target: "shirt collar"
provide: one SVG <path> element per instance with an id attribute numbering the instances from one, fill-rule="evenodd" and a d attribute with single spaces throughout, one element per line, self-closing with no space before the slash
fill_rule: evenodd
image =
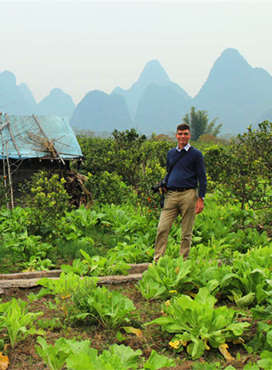
<path id="1" fill-rule="evenodd" d="M 184 149 L 186 151 L 188 151 L 191 146 L 189 143 L 182 149 L 179 149 L 178 145 L 176 148 L 176 149 L 179 153 L 180 152 Z"/>

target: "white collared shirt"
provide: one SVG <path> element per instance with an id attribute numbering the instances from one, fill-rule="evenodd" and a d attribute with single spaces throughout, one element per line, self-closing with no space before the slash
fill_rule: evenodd
<path id="1" fill-rule="evenodd" d="M 183 148 L 185 151 L 188 151 L 191 146 L 189 143 Z M 182 148 L 181 150 L 177 145 L 176 150 L 179 152 L 181 152 Z"/>

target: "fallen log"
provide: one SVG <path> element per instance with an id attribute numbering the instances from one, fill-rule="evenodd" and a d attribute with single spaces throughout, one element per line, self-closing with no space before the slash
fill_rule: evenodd
<path id="1" fill-rule="evenodd" d="M 3 280 L 10 280 L 27 279 L 31 279 L 47 277 L 57 277 L 61 274 L 62 270 L 60 269 L 55 269 L 57 270 L 42 271 L 38 271 L 24 272 L 9 274 L 0 274 L 0 281 Z M 149 263 L 142 263 L 140 264 L 130 264 L 130 267 L 129 274 L 132 274 L 141 273 L 147 269 L 149 265 Z"/>
<path id="2" fill-rule="evenodd" d="M 125 275 L 120 275 L 106 276 L 98 277 L 98 285 L 107 284 L 119 284 L 136 281 L 140 280 L 142 276 L 142 273 L 137 273 L 133 274 Z M 27 278 L 25 279 L 16 279 L 4 280 L 0 280 L 0 290 L 6 288 L 29 288 L 34 287 L 39 285 L 38 282 L 41 278 Z M 59 278 L 57 277 L 48 277 L 48 279 L 53 279 L 55 280 Z"/>
<path id="3" fill-rule="evenodd" d="M 60 275 L 61 271 L 62 270 L 52 270 L 48 271 L 38 271 L 24 272 L 18 273 L 4 274 L 0 274 L 0 281 L 3 280 L 9 280 L 28 279 L 36 278 L 49 277 L 57 277 Z"/>

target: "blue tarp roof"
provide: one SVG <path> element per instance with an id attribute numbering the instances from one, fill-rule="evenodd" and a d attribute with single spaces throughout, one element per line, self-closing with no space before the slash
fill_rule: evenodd
<path id="1" fill-rule="evenodd" d="M 8 152 L 9 158 L 20 159 L 34 158 L 51 157 L 50 151 L 46 149 L 49 145 L 53 146 L 54 150 L 58 153 L 58 157 L 65 159 L 70 159 L 82 157 L 82 152 L 75 135 L 66 118 L 51 115 L 47 116 L 23 116 L 2 114 L 0 117 L 0 159 L 6 158 Z"/>

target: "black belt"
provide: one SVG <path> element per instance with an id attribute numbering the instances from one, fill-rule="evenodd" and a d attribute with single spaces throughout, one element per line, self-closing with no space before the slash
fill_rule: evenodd
<path id="1" fill-rule="evenodd" d="M 170 191 L 183 192 L 187 190 L 194 189 L 196 188 L 176 188 L 174 189 L 167 189 Z"/>

